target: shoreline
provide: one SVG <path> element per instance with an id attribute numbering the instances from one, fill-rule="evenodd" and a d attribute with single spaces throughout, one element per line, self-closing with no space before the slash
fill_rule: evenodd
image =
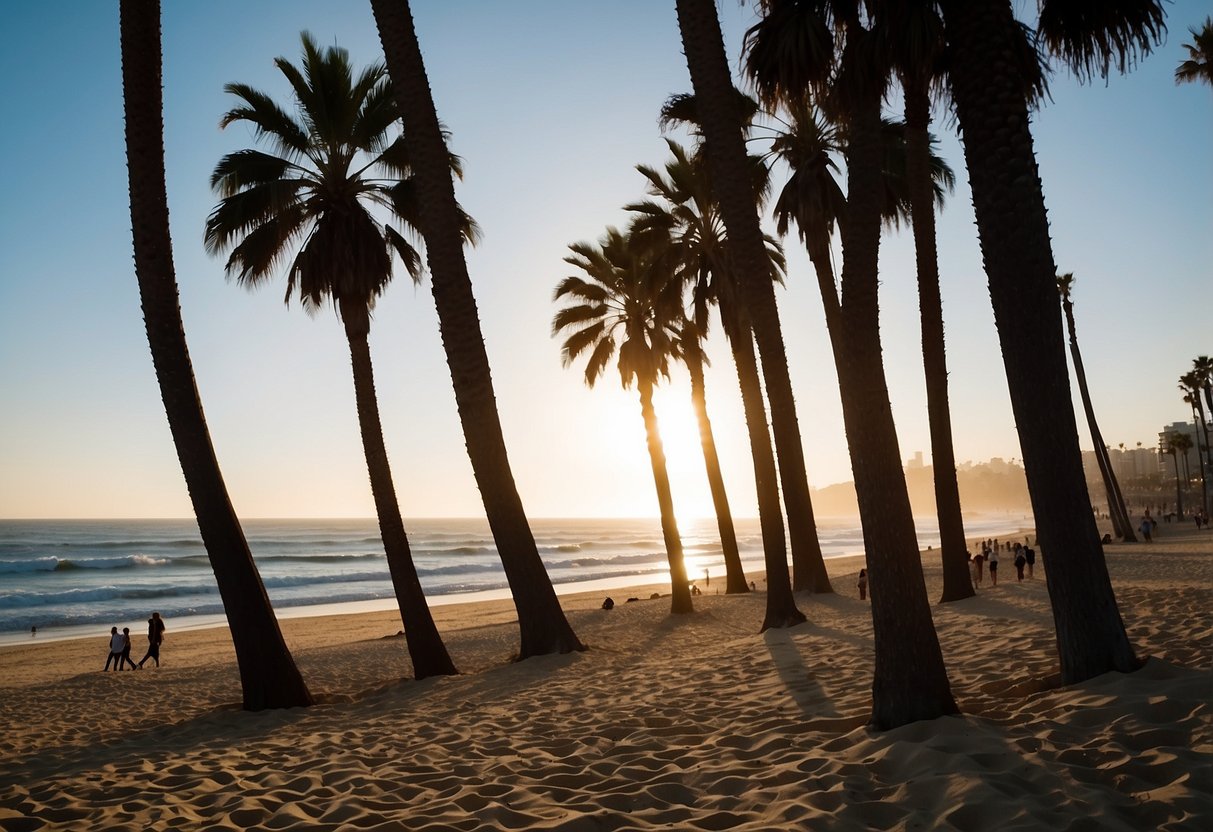
<path id="1" fill-rule="evenodd" d="M 827 560 L 836 595 L 797 597 L 808 623 L 759 633 L 766 593 L 696 596 L 694 615 L 670 616 L 668 598 L 625 603 L 628 595 L 646 598 L 642 584 L 616 594 L 614 610 L 602 610 L 600 589 L 561 596 L 562 605 L 588 652 L 511 661 L 519 639 L 510 600 L 436 606 L 435 618 L 461 675 L 413 681 L 396 612 L 284 619 L 283 633 L 318 704 L 307 709 L 241 712 L 239 681 L 227 628 L 168 631 L 160 667 L 119 674 L 100 672 L 108 649 L 99 637 L 0 648 L 0 756 L 0 828 L 169 828 L 381 829 L 750 830 L 824 825 L 846 832 L 879 828 L 1075 830 L 1091 817 L 1113 832 L 1200 829 L 1213 815 L 1213 702 L 1213 533 L 1160 526 L 1154 543 L 1110 545 L 1106 557 L 1125 623 L 1144 666 L 1133 674 L 1110 673 L 1077 685 L 1061 687 L 1043 561 L 1032 580 L 1014 581 L 1014 570 L 970 599 L 939 605 L 939 559 L 923 558 L 931 609 L 960 714 L 880 733 L 868 729 L 873 655 L 871 612 L 853 587 L 862 556 Z"/>

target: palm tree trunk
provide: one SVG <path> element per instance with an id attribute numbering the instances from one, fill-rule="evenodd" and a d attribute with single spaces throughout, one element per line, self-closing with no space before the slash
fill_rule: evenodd
<path id="1" fill-rule="evenodd" d="M 1206 469 L 1206 457 L 1209 452 L 1208 443 L 1208 434 L 1204 424 L 1203 408 L 1199 396 L 1199 391 L 1193 390 L 1192 395 L 1193 400 L 1192 405 L 1194 420 L 1196 424 L 1196 431 L 1197 461 L 1200 474 L 1202 490 L 1202 501 L 1201 505 L 1202 511 L 1208 508 L 1209 503 L 1205 469 Z M 1203 431 L 1205 442 L 1204 455 L 1201 449 L 1201 435 Z"/>
<path id="2" fill-rule="evenodd" d="M 970 571 L 956 471 L 949 403 L 945 344 L 936 242 L 933 196 L 929 164 L 930 152 L 929 136 L 930 104 L 926 83 L 903 75 L 906 129 L 906 168 L 914 234 L 922 332 L 922 341 L 937 518 L 939 527 L 943 583 L 941 603 L 962 599 L 975 595 Z"/>
<path id="3" fill-rule="evenodd" d="M 1180 474 L 1180 465 L 1178 452 L 1172 450 L 1173 462 L 1175 469 L 1177 497 L 1176 509 L 1179 521 L 1183 519 L 1183 511 L 1182 492 Z"/>
<path id="4" fill-rule="evenodd" d="M 1117 530 L 1117 534 L 1127 542 L 1136 542 L 1136 537 L 1131 527 L 1127 511 L 1122 499 L 1118 499 L 1119 492 L 1107 449 L 1096 421 L 1077 338 L 1072 300 L 1067 296 L 1063 296 L 1062 304 L 1067 324 L 1071 356 L 1087 423 L 1094 447 L 1096 457 L 1107 494 L 1110 512 Z"/>
<path id="5" fill-rule="evenodd" d="M 1046 574 L 1055 623 L 1062 678 L 1072 684 L 1112 670 L 1127 672 L 1139 667 L 1119 612 L 1090 505 L 1078 444 L 1056 296 L 1056 274 L 1043 195 L 1035 159 L 1025 95 L 1011 68 L 1017 61 L 1013 40 L 1016 24 L 1009 0 L 943 0 L 942 5 L 953 48 L 950 78 L 962 134 L 978 228 L 1042 554 L 1048 560 Z"/>
<path id="6" fill-rule="evenodd" d="M 752 184 L 748 176 L 739 118 L 714 6 L 704 0 L 677 0 L 677 9 L 687 61 L 704 124 L 705 146 L 713 176 L 713 185 L 728 233 L 747 312 L 757 341 L 772 422 L 792 546 L 794 586 L 820 593 L 832 592 L 817 535 L 797 417 L 770 270 L 757 215 Z M 724 142 L 731 142 L 728 157 L 735 151 L 740 156 L 724 160 Z"/>
<path id="7" fill-rule="evenodd" d="M 391 579 L 398 603 L 414 674 L 417 679 L 443 675 L 454 675 L 458 672 L 446 649 L 427 604 L 413 561 L 394 486 L 382 431 L 368 341 L 370 318 L 364 301 L 340 302 L 340 309 L 350 349 L 358 417 L 368 471 Z"/>
<path id="8" fill-rule="evenodd" d="M 566 619 L 538 551 L 513 478 L 497 410 L 490 369 L 462 246 L 460 215 L 454 196 L 447 150 L 442 135 L 407 0 L 372 0 L 374 14 L 405 129 L 405 136 L 415 167 L 423 234 L 441 332 L 469 457 L 518 614 L 521 640 L 520 657 L 585 649 Z"/>
<path id="9" fill-rule="evenodd" d="M 741 560 L 727 493 L 721 470 L 712 428 L 706 405 L 705 385 L 702 362 L 699 355 L 689 355 L 685 358 L 690 376 L 692 401 L 697 417 L 706 471 L 716 516 L 726 570 L 726 594 L 744 593 L 749 591 Z"/>
<path id="10" fill-rule="evenodd" d="M 645 426 L 647 444 L 660 508 L 661 524 L 671 576 L 671 614 L 686 614 L 694 612 L 685 566 L 681 540 L 677 524 L 665 457 L 656 414 L 652 399 L 653 389 L 651 382 L 641 378 L 638 382 L 640 403 Z"/>
<path id="11" fill-rule="evenodd" d="M 841 314 L 843 333 L 838 371 L 844 419 L 864 537 L 875 641 L 872 724 L 883 729 L 957 712 L 932 619 L 883 365 L 879 330 L 878 261 L 880 234 L 880 91 L 874 89 L 858 97 L 851 117 L 847 152 L 848 192 L 846 219 L 842 227 L 843 260 Z M 854 48 L 859 31 L 848 31 L 848 51 Z"/>
<path id="12" fill-rule="evenodd" d="M 760 632 L 773 628 L 791 627 L 804 622 L 807 617 L 797 608 L 788 569 L 785 530 L 781 509 L 775 459 L 755 353 L 751 328 L 741 309 L 722 304 L 721 311 L 722 322 L 728 337 L 738 377 L 751 448 L 764 553 L 767 593 L 764 617 Z"/>
<path id="13" fill-rule="evenodd" d="M 214 451 L 194 377 L 184 333 L 172 255 L 165 178 L 162 111 L 160 16 L 159 3 L 145 0 L 121 0 L 120 9 L 122 71 L 131 214 L 136 273 L 150 350 L 173 440 L 228 621 L 241 677 L 243 707 L 248 710 L 308 706 L 313 701 L 285 642 L 224 483 Z"/>

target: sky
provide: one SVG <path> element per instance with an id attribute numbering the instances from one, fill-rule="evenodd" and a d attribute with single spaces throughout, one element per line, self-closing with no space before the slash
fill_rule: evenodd
<path id="1" fill-rule="evenodd" d="M 514 476 L 531 517 L 656 516 L 657 509 L 637 396 L 609 374 L 591 391 L 576 368 L 564 369 L 550 329 L 553 288 L 572 269 L 563 262 L 567 246 L 627 222 L 623 205 L 644 195 L 636 164 L 660 165 L 668 156 L 656 118 L 665 97 L 690 90 L 672 0 L 469 2 L 414 0 L 412 6 L 437 108 L 466 167 L 457 195 L 485 232 L 468 259 Z M 6 172 L 0 207 L 0 518 L 185 518 L 192 513 L 155 382 L 133 272 L 123 133 L 117 3 L 2 4 L 0 29 L 11 34 L 0 56 L 0 90 L 9 114 L 0 141 Z M 202 247 L 203 223 L 215 203 L 208 177 L 222 155 L 256 145 L 251 131 L 240 124 L 220 131 L 219 118 L 231 105 L 222 85 L 239 80 L 289 101 L 275 56 L 298 62 L 300 30 L 348 49 L 357 66 L 382 59 L 369 3 L 348 0 L 164 3 L 166 178 L 185 330 L 213 440 L 237 512 L 246 517 L 369 517 L 374 511 L 357 425 L 347 342 L 331 309 L 310 318 L 297 304 L 285 306 L 281 281 L 252 293 L 226 281 L 222 264 Z M 1178 0 L 1169 6 L 1167 39 L 1129 74 L 1082 86 L 1062 70 L 1033 126 L 1058 269 L 1076 272 L 1075 313 L 1090 384 L 1106 442 L 1152 445 L 1163 425 L 1190 417 L 1175 385 L 1196 355 L 1213 353 L 1209 306 L 1213 284 L 1213 88 L 1172 82 L 1189 31 L 1211 11 L 1207 0 Z M 429 286 L 414 287 L 402 272 L 376 307 L 370 339 L 384 429 L 399 500 L 406 517 L 478 517 L 483 513 L 463 442 Z M 937 107 L 935 130 L 959 181 L 937 222 L 956 459 L 1018 458 L 1019 450 L 954 120 Z M 834 368 L 809 260 L 794 237 L 786 240 L 790 275 L 778 299 L 811 483 L 816 488 L 851 479 Z M 889 387 L 903 456 L 930 455 L 911 235 L 886 232 L 881 247 L 881 323 Z M 756 516 L 751 464 L 735 373 L 718 329 L 709 349 L 708 401 L 735 515 Z M 656 397 L 679 516 L 706 516 L 712 512 L 685 374 L 676 374 Z M 729 58 L 735 67 L 753 4 L 719 3 Z"/>

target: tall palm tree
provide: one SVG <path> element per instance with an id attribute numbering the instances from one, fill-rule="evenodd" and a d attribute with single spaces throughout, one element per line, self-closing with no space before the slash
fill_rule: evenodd
<path id="1" fill-rule="evenodd" d="M 1210 452 L 1208 430 L 1204 415 L 1204 408 L 1200 395 L 1200 383 L 1197 371 L 1193 370 L 1179 377 L 1179 388 L 1183 393 L 1183 400 L 1190 405 L 1194 422 L 1198 465 L 1202 491 L 1202 510 L 1208 507 L 1208 489 L 1205 471 Z M 1202 449 L 1201 438 L 1203 433 L 1204 444 Z"/>
<path id="2" fill-rule="evenodd" d="M 1199 29 L 1194 26 L 1189 28 L 1193 43 L 1183 45 L 1188 52 L 1189 57 L 1180 63 L 1175 71 L 1176 84 L 1188 82 L 1194 83 L 1200 81 L 1213 85 L 1213 17 L 1208 17 Z"/>
<path id="3" fill-rule="evenodd" d="M 705 470 L 713 503 L 726 571 L 726 594 L 746 593 L 750 591 L 741 561 L 734 524 L 710 418 L 706 406 L 706 390 L 704 367 L 709 363 L 702 347 L 702 341 L 706 335 L 706 328 L 687 318 L 681 325 L 675 347 L 676 355 L 687 368 L 690 379 L 692 403 L 696 414 L 705 466 Z"/>
<path id="4" fill-rule="evenodd" d="M 1115 534 L 1127 542 L 1137 542 L 1110 458 L 1097 423 L 1078 343 L 1071 292 L 1075 281 L 1073 272 L 1057 275 L 1057 285 L 1069 335 L 1069 346 L 1075 374 L 1097 462 L 1104 484 Z"/>
<path id="5" fill-rule="evenodd" d="M 879 89 L 869 90 L 862 124 L 852 131 L 848 160 L 852 177 L 844 235 L 843 303 L 848 331 L 846 358 L 839 366 L 844 412 L 860 503 L 871 582 L 876 649 L 872 723 L 883 728 L 956 711 L 930 613 L 880 357 L 878 327 L 875 313 L 876 255 L 880 229 Z M 678 17 L 688 66 L 701 111 L 706 153 L 722 212 L 738 264 L 749 277 L 761 274 L 762 236 L 745 175 L 745 148 L 715 7 L 711 0 L 677 0 Z M 880 524 L 871 523 L 874 505 L 893 509 Z M 865 435 L 864 450 L 856 453 L 861 432 Z M 847 236 L 858 231 L 868 239 Z M 860 277 L 853 271 L 871 272 Z"/>
<path id="6" fill-rule="evenodd" d="M 1199 356 L 1193 360 L 1193 370 L 1196 374 L 1198 384 L 1203 392 L 1205 403 L 1209 411 L 1209 417 L 1213 420 L 1213 357 L 1207 356 Z"/>
<path id="7" fill-rule="evenodd" d="M 846 135 L 847 197 L 841 222 L 843 263 L 840 298 L 820 279 L 827 309 L 837 300 L 831 337 L 836 357 L 845 424 L 865 540 L 877 646 L 872 723 L 886 727 L 957 711 L 930 612 L 881 355 L 877 264 L 882 216 L 890 199 L 886 192 L 887 149 L 880 112 L 885 83 L 881 73 L 865 71 L 864 62 L 875 54 L 879 33 L 865 25 L 857 6 L 844 4 L 828 9 L 774 0 L 762 4 L 765 15 L 747 34 L 748 70 L 764 102 L 797 102 L 807 93 L 825 104 Z M 835 55 L 835 32 L 843 42 L 840 53 Z"/>
<path id="8" fill-rule="evenodd" d="M 1192 439 L 1185 434 L 1176 432 L 1168 432 L 1165 436 L 1165 443 L 1164 452 L 1172 456 L 1176 479 L 1177 511 L 1179 519 L 1183 519 L 1183 491 L 1187 480 L 1185 476 L 1181 481 L 1180 464 L 1181 456 L 1186 467 L 1187 452 L 1192 448 Z"/>
<path id="9" fill-rule="evenodd" d="M 809 498 L 798 419 L 775 297 L 767 268 L 748 163 L 742 140 L 742 113 L 725 61 L 724 81 L 713 102 L 704 101 L 704 92 L 696 85 L 694 90 L 701 119 L 714 190 L 718 194 L 723 219 L 736 246 L 733 250 L 746 313 L 753 329 L 769 404 L 776 447 L 780 450 L 780 472 L 787 477 L 782 484 L 785 490 L 805 491 L 793 503 L 801 507 L 788 523 L 808 522 Z M 715 152 L 707 146 L 709 133 L 707 122 L 713 115 L 726 117 L 738 134 L 737 139 L 742 154 L 731 173 L 724 173 L 712 159 Z M 705 9 L 693 9 L 695 2 L 677 2 L 679 21 L 699 15 L 718 30 L 720 25 L 713 12 L 708 22 Z M 825 570 L 810 559 L 807 565 L 811 571 L 813 591 L 830 591 Z M 731 193 L 733 187 L 739 188 L 738 195 L 746 195 L 746 201 L 730 207 L 724 193 Z M 683 27 L 684 48 L 688 40 L 688 31 Z M 752 229 L 740 230 L 742 223 L 753 225 Z M 752 220 L 742 220 L 741 214 L 752 216 Z M 783 457 L 790 457 L 790 464 L 785 464 Z M 815 526 L 811 538 L 816 541 Z"/>
<path id="10" fill-rule="evenodd" d="M 585 649 L 565 617 L 538 551 L 511 470 L 496 404 L 488 359 L 462 245 L 461 212 L 454 196 L 453 182 L 446 167 L 447 153 L 407 0 L 372 0 L 372 7 L 405 130 L 405 138 L 415 164 L 420 224 L 425 240 L 433 294 L 468 453 L 518 615 L 521 641 L 519 657 Z"/>
<path id="11" fill-rule="evenodd" d="M 126 143 L 135 265 L 149 345 L 173 440 L 229 624 L 241 679 L 243 707 L 248 710 L 308 706 L 313 701 L 286 645 L 225 486 L 210 438 L 184 335 L 172 254 L 165 179 L 159 2 L 121 0 L 120 26 Z"/>
<path id="12" fill-rule="evenodd" d="M 819 541 L 799 429 L 788 429 L 787 418 L 795 418 L 795 403 L 789 399 L 792 407 L 772 412 L 776 453 L 786 512 L 793 567 L 793 589 L 819 593 L 832 592 Z M 692 124 L 700 137 L 698 106 L 693 94 L 673 95 L 663 106 L 659 122 L 663 129 L 670 124 Z M 700 144 L 691 161 L 684 165 L 686 178 L 697 177 L 699 194 L 706 205 L 712 203 L 706 162 Z M 750 155 L 747 159 L 760 205 L 769 189 L 769 170 L 761 157 Z M 758 112 L 758 103 L 734 87 L 735 102 L 742 112 L 743 123 L 748 130 Z M 744 293 L 732 268 L 719 270 L 719 277 L 739 286 L 728 290 L 735 306 L 743 304 Z M 725 233 L 717 209 L 700 212 L 711 217 L 718 237 Z M 670 198 L 668 194 L 657 193 L 662 187 L 654 182 L 654 195 Z M 737 340 L 750 338 L 752 328 L 748 328 Z M 718 287 L 714 294 L 719 295 L 726 287 Z M 677 179 L 666 166 L 672 182 Z M 742 350 L 753 349 L 742 345 Z M 725 251 L 723 245 L 716 250 Z M 777 309 L 774 320 L 778 322 Z M 743 312 L 733 312 L 733 317 Z M 752 362 L 742 360 L 748 366 Z"/>
<path id="13" fill-rule="evenodd" d="M 677 143 L 667 139 L 672 158 L 661 170 L 639 165 L 638 169 L 648 181 L 652 199 L 625 206 L 638 215 L 632 224 L 635 234 L 654 235 L 666 242 L 684 277 L 693 283 L 695 319 L 706 327 L 708 305 L 714 303 L 719 309 L 723 329 L 732 351 L 742 396 L 753 458 L 767 579 L 766 609 L 762 628 L 793 626 L 806 620 L 795 604 L 792 582 L 788 580 L 787 559 L 776 469 L 752 334 L 727 245 L 727 235 L 710 187 L 704 158 L 690 155 Z M 782 252 L 773 240 L 765 239 L 769 274 L 778 278 L 783 268 Z M 750 174 L 753 180 L 765 179 L 765 168 L 751 159 Z"/>
<path id="14" fill-rule="evenodd" d="M 1056 292 L 1056 274 L 1043 195 L 1029 123 L 1029 104 L 1021 58 L 1022 29 L 1015 18 L 1010 0 L 939 0 L 949 40 L 950 86 L 963 141 L 980 240 L 1041 549 L 1050 564 L 1047 573 L 1063 681 L 1073 684 L 1114 669 L 1128 673 L 1139 666 L 1118 609 L 1092 514 L 1079 449 Z M 1114 62 L 1122 69 L 1162 31 L 1163 9 L 1159 0 L 1106 0 L 1096 5 L 1044 0 L 1039 25 L 1047 45 L 1086 78 L 1096 71 L 1105 76 Z"/>
<path id="15" fill-rule="evenodd" d="M 572 244 L 565 260 L 586 275 L 565 277 L 557 286 L 552 300 L 567 302 L 553 317 L 552 336 L 563 334 L 562 363 L 567 367 L 583 354 L 588 354 L 583 380 L 592 387 L 615 356 L 624 389 L 637 386 L 660 510 L 662 530 L 670 569 L 672 590 L 671 613 L 678 614 L 694 612 L 657 416 L 653 403 L 653 392 L 661 377 L 669 378 L 669 363 L 674 356 L 682 315 L 682 284 L 646 242 L 610 227 L 597 245 L 583 242 Z"/>
<path id="16" fill-rule="evenodd" d="M 405 228 L 416 224 L 416 197 L 408 177 L 412 173 L 403 139 L 391 133 L 398 114 L 385 68 L 377 63 L 355 73 L 346 50 L 331 46 L 322 50 L 307 32 L 301 34 L 303 61 L 301 68 L 280 57 L 274 62 L 291 85 L 297 116 L 289 113 L 264 93 L 244 84 L 227 84 L 225 90 L 241 102 L 222 117 L 221 127 L 240 122 L 250 124 L 273 151 L 245 150 L 226 155 L 217 165 L 210 183 L 222 198 L 206 222 L 205 243 L 212 254 L 230 251 L 225 271 L 250 290 L 271 279 L 282 259 L 291 258 L 287 273 L 287 303 L 295 294 L 309 312 L 331 301 L 343 323 L 350 349 L 359 424 L 389 570 L 398 602 L 416 678 L 457 673 L 429 611 L 413 561 L 390 470 L 377 403 L 368 339 L 373 305 L 392 278 L 392 253 L 399 255 L 416 280 L 420 275 L 420 257 L 395 226 L 377 222 L 371 207 L 387 208 Z"/>

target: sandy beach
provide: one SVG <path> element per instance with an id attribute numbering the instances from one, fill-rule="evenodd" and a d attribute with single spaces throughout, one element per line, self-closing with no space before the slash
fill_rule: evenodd
<path id="1" fill-rule="evenodd" d="M 588 653 L 510 662 L 517 638 L 509 601 L 437 607 L 435 616 L 463 676 L 414 682 L 394 612 L 284 620 L 284 633 L 319 704 L 309 709 L 256 713 L 239 711 L 239 683 L 226 629 L 168 632 L 160 669 L 102 674 L 107 638 L 25 644 L 0 650 L 0 829 L 249 829 L 842 829 L 1207 830 L 1213 810 L 1213 533 L 1163 524 L 1153 544 L 1108 546 L 1109 567 L 1131 639 L 1146 664 L 1134 675 L 1109 674 L 1080 685 L 1060 688 L 1044 573 L 1018 584 L 1008 561 L 998 588 L 985 583 L 976 598 L 932 608 L 956 698 L 964 714 L 880 733 L 868 730 L 873 635 L 868 609 L 855 592 L 858 557 L 828 561 L 837 596 L 799 598 L 809 624 L 759 635 L 763 593 L 727 598 L 712 583 L 692 616 L 671 618 L 667 599 L 647 600 L 652 587 L 614 592 L 615 610 L 601 610 L 602 591 L 561 599 Z M 935 553 L 924 555 L 931 600 L 941 591 Z"/>

